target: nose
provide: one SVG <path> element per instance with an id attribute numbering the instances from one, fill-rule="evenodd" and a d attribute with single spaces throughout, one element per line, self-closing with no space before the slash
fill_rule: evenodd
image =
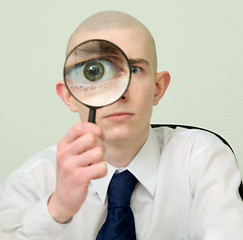
<path id="1" fill-rule="evenodd" d="M 132 83 L 131 80 L 129 84 L 130 85 L 128 85 L 126 90 L 124 94 L 121 96 L 119 100 L 126 101 L 129 99 L 129 95 L 131 90 L 130 91 Z"/>
<path id="2" fill-rule="evenodd" d="M 122 94 L 121 100 L 123 100 L 123 101 L 128 99 L 129 93 L 129 87 L 123 95 Z"/>

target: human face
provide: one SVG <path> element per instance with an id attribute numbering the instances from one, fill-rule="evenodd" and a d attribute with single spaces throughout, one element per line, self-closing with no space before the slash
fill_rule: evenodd
<path id="1" fill-rule="evenodd" d="M 155 102 L 156 82 L 156 74 L 153 67 L 153 56 L 149 40 L 142 29 L 132 27 L 134 28 L 127 28 L 103 30 L 94 32 L 78 32 L 70 43 L 69 48 L 71 49 L 80 43 L 92 39 L 102 39 L 110 41 L 120 47 L 126 54 L 130 62 L 132 69 L 132 76 L 130 85 L 123 97 L 113 104 L 99 109 L 97 110 L 96 119 L 96 123 L 103 129 L 106 141 L 112 143 L 120 143 L 126 141 L 130 144 L 131 142 L 138 143 L 139 141 L 144 142 L 148 135 L 153 105 L 157 103 Z M 82 121 L 87 121 L 88 117 L 88 109 L 81 104 L 77 103 L 79 114 Z"/>

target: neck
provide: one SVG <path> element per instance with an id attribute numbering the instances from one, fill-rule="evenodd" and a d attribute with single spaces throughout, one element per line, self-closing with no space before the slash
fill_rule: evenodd
<path id="1" fill-rule="evenodd" d="M 125 167 L 130 164 L 130 163 L 134 158 L 146 142 L 149 132 L 149 128 L 146 133 L 143 137 L 138 137 L 138 136 L 128 140 L 124 141 L 106 141 L 106 146 L 105 161 L 116 167 L 120 168 Z"/>

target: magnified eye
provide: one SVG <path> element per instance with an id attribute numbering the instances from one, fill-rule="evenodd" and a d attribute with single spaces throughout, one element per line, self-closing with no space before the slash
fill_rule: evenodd
<path id="1" fill-rule="evenodd" d="M 95 61 L 91 61 L 87 63 L 86 63 L 84 67 L 83 72 L 84 76 L 90 81 L 95 81 L 100 80 L 103 76 L 105 72 L 104 65 L 99 62 Z"/>
<path id="2" fill-rule="evenodd" d="M 72 78 L 72 81 L 77 82 L 83 84 L 98 82 L 101 83 L 101 82 L 105 82 L 111 79 L 116 77 L 119 71 L 119 67 L 109 60 L 101 59 L 95 59 L 85 62 L 77 64 L 69 71 L 68 75 L 71 80 Z"/>
<path id="3" fill-rule="evenodd" d="M 100 39 L 91 39 L 76 46 L 67 56 L 64 67 L 64 80 L 65 86 L 71 96 L 79 102 L 90 108 L 94 109 L 109 105 L 120 99 L 124 94 L 128 88 L 131 78 L 131 66 L 129 60 L 123 51 L 116 45 L 108 41 Z"/>

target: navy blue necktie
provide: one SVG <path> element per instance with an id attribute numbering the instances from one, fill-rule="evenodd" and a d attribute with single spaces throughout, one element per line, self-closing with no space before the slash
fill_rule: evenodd
<path id="1" fill-rule="evenodd" d="M 135 228 L 134 219 L 132 211 L 130 207 L 130 200 L 134 189 L 137 182 L 137 180 L 128 170 L 118 174 L 114 174 L 109 185 L 108 190 L 108 211 L 106 220 L 99 232 L 96 240 L 136 240 Z"/>

